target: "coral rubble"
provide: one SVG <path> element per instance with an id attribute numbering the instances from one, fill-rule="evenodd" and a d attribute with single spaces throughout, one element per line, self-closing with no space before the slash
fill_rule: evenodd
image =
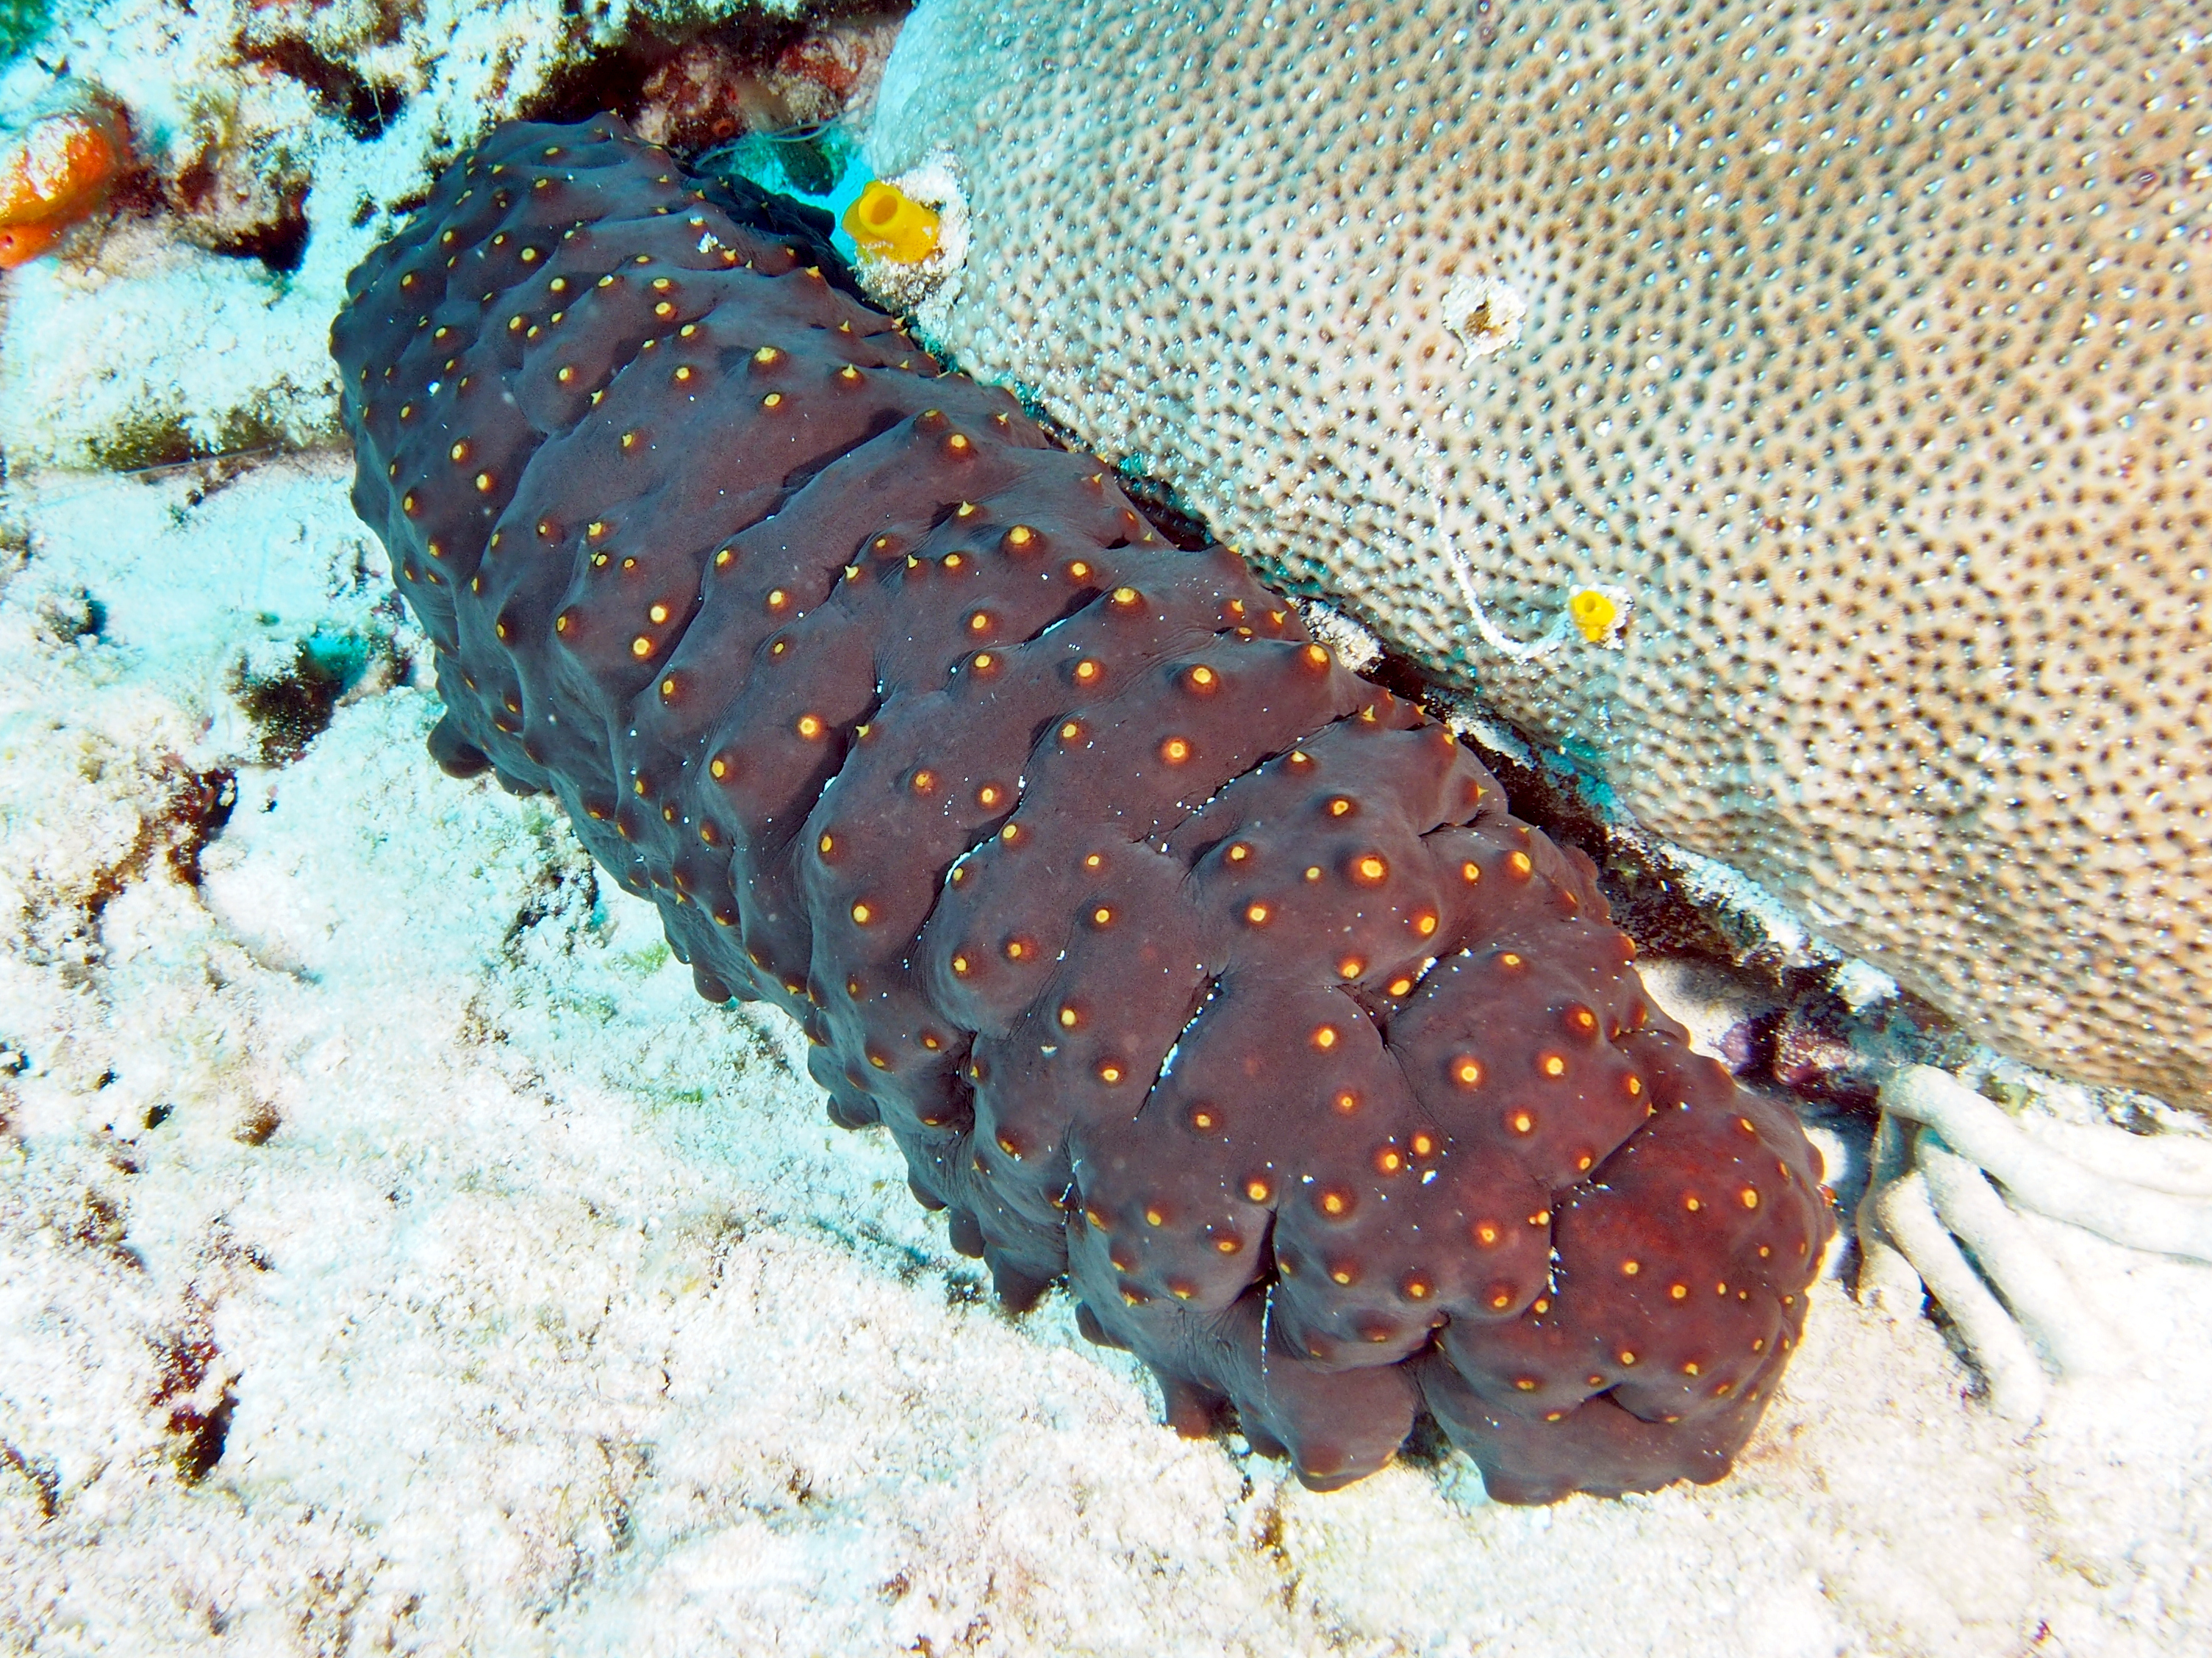
<path id="1" fill-rule="evenodd" d="M 0 0 L 0 134 L 17 131 L 59 101 L 96 95 L 127 114 L 135 160 L 98 228 L 8 277 L 0 307 L 0 446 L 15 465 L 102 465 L 150 449 L 165 459 L 323 442 L 335 435 L 337 397 L 323 343 L 347 272 L 420 197 L 434 173 L 501 118 L 614 106 L 690 144 L 808 123 L 777 147 L 802 172 L 848 142 L 811 129 L 869 96 L 896 17 L 796 0 L 617 0 L 580 7 L 556 0 L 485 0 L 428 7 L 386 0 L 63 0 L 17 13 L 41 31 L 35 46 L 7 62 L 10 9 Z"/>

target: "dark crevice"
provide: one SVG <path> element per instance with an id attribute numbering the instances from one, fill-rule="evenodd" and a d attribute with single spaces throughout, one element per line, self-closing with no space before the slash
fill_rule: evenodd
<path id="1" fill-rule="evenodd" d="M 604 44 L 593 39 L 591 21 L 572 10 L 566 23 L 573 53 L 569 64 L 554 72 L 538 93 L 521 100 L 518 112 L 525 119 L 578 122 L 610 110 L 635 124 L 650 108 L 657 112 L 669 146 L 687 157 L 750 131 L 781 131 L 804 133 L 809 125 L 779 92 L 780 70 L 787 72 L 787 56 L 832 21 L 895 17 L 909 9 L 894 0 L 822 0 L 797 18 L 763 17 L 754 10 L 705 22 L 653 21 L 635 17 L 617 39 Z M 686 96 L 685 82 L 703 78 L 713 85 L 707 96 Z"/>
<path id="2" fill-rule="evenodd" d="M 209 241 L 209 251 L 223 257 L 257 259 L 273 274 L 295 273 L 302 264 L 313 229 L 305 210 L 306 188 L 304 183 L 285 191 L 277 218 Z"/>
<path id="3" fill-rule="evenodd" d="M 1087 586 L 1073 591 L 1060 609 L 1009 647 L 1001 648 L 1020 649 L 1035 644 L 1053 630 L 1091 606 L 1102 598 L 1104 589 Z M 1039 732 L 1058 724 L 1065 714 L 1054 716 L 1040 726 Z"/>
<path id="4" fill-rule="evenodd" d="M 1598 884 L 1614 920 L 1645 952 L 1679 955 L 1754 966 L 1771 989 L 1779 987 L 1780 963 L 1753 959 L 1758 940 L 1731 937 L 1719 920 L 1681 890 L 1673 875 L 1618 838 L 1571 775 L 1462 735 L 1462 739 L 1504 788 L 1511 813 L 1559 842 L 1584 851 L 1598 866 Z M 1364 677 L 1449 721 L 1455 697 L 1409 659 L 1388 652 Z M 1516 732 L 1533 756 L 1540 746 Z"/>
<path id="5" fill-rule="evenodd" d="M 84 588 L 78 587 L 64 594 L 52 594 L 40 599 L 36 608 L 43 631 L 58 644 L 70 645 L 86 641 L 99 641 L 104 635 L 108 616 L 106 604 Z"/>
<path id="6" fill-rule="evenodd" d="M 222 1456 L 235 1406 L 234 1376 L 224 1380 L 215 1404 L 204 1408 L 199 1402 L 220 1356 L 210 1322 L 208 1304 L 188 1291 L 182 1324 L 158 1351 L 158 1381 L 149 1404 L 164 1413 L 165 1425 L 173 1440 L 171 1455 L 179 1478 L 188 1485 L 202 1481 Z"/>
<path id="7" fill-rule="evenodd" d="M 287 76 L 308 89 L 323 112 L 338 121 L 354 138 L 366 142 L 380 137 L 405 106 L 406 94 L 398 86 L 373 82 L 351 66 L 325 56 L 313 43 L 299 36 L 289 35 L 264 40 L 239 39 L 237 49 L 241 59 Z"/>
<path id="8" fill-rule="evenodd" d="M 46 1459 L 28 1457 L 12 1444 L 0 1441 L 0 1461 L 19 1473 L 33 1487 L 41 1518 L 49 1521 L 57 1516 L 59 1508 L 60 1479 L 57 1468 Z"/>
<path id="9" fill-rule="evenodd" d="M 758 524 L 774 518 L 823 474 L 907 422 L 908 418 L 890 409 L 878 413 L 851 440 L 839 440 L 836 446 L 797 465 L 779 481 L 783 493 L 755 522 Z"/>
<path id="10" fill-rule="evenodd" d="M 234 693 L 257 730 L 259 762 L 279 766 L 295 761 L 328 726 L 337 705 L 346 693 L 377 671 L 380 662 L 396 675 L 398 665 L 392 641 L 385 637 L 317 634 L 299 641 L 285 670 L 264 678 L 250 677 L 241 668 Z"/>
<path id="11" fill-rule="evenodd" d="M 805 844 L 808 827 L 829 788 L 836 781 L 854 749 L 858 730 L 874 722 L 879 716 L 884 701 L 879 681 L 876 692 L 860 716 L 838 727 L 826 743 L 823 760 L 793 790 L 788 810 L 780 811 L 764 820 L 756 842 L 755 867 L 764 870 L 783 864 L 795 865 L 799 847 Z M 801 890 L 794 881 L 793 890 L 803 899 Z"/>
<path id="12" fill-rule="evenodd" d="M 1162 1082 L 1166 1079 L 1172 1059 L 1177 1055 L 1182 1044 L 1204 1017 L 1223 984 L 1222 975 L 1207 972 L 1195 987 L 1173 1037 L 1156 1064 L 1154 1076 L 1131 1120 L 1140 1120 L 1150 1107 Z"/>
<path id="13" fill-rule="evenodd" d="M 1182 551 L 1199 552 L 1217 544 L 1202 519 L 1178 506 L 1165 487 L 1147 477 L 1119 471 L 1116 477 L 1124 493 L 1131 498 L 1163 537 Z M 1085 452 L 1085 445 L 1073 444 L 1079 452 Z"/>
<path id="14" fill-rule="evenodd" d="M 429 202 L 431 192 L 428 187 L 394 196 L 382 205 L 381 210 L 391 222 L 396 224 L 403 222 Z"/>
<path id="15" fill-rule="evenodd" d="M 206 848 L 226 829 L 236 803 L 235 772 L 228 768 L 217 768 L 204 773 L 185 774 L 172 794 L 165 817 L 180 831 L 167 846 L 167 859 L 173 876 L 188 886 L 198 888 L 202 883 L 202 859 Z"/>
<path id="16" fill-rule="evenodd" d="M 1359 714 L 1355 712 L 1342 715 L 1292 740 L 1285 747 L 1259 756 L 1249 766 L 1215 784 L 1203 801 L 1188 809 L 1170 824 L 1164 820 L 1151 838 L 1165 846 L 1185 825 L 1205 813 L 1227 791 L 1330 729 L 1358 720 Z M 1225 835 L 1208 841 L 1199 850 L 1181 849 L 1176 854 L 1184 858 L 1186 883 L 1191 878 L 1205 851 L 1218 844 Z M 1216 639 L 1226 636 L 1217 633 Z"/>
<path id="17" fill-rule="evenodd" d="M 187 1485 L 200 1484 L 222 1457 L 236 1402 L 234 1389 L 226 1385 L 216 1406 L 204 1413 L 190 1406 L 172 1410 L 168 1420 L 170 1431 L 179 1438 L 174 1455 L 179 1476 Z"/>
<path id="18" fill-rule="evenodd" d="M 784 243 L 804 266 L 817 267 L 830 285 L 867 304 L 866 296 L 831 241 L 835 222 L 828 212 L 788 197 L 769 192 L 746 178 L 693 174 L 693 183 L 704 191 L 708 204 L 720 208 L 739 225 Z"/>
<path id="19" fill-rule="evenodd" d="M 1630 937 L 1645 957 L 1694 962 L 1722 975 L 1751 1011 L 1719 1039 L 1718 1054 L 1739 1081 L 1785 1093 L 1797 1114 L 1811 1121 L 1863 1117 L 1874 1110 L 1879 1075 L 1898 1062 L 1955 1064 L 1964 1057 L 1966 1041 L 1954 1020 L 1908 989 L 1855 1012 L 1832 987 L 1838 963 L 1796 961 L 1774 944 L 1759 922 L 1690 891 L 1675 866 L 1636 838 L 1617 834 L 1586 796 L 1577 774 L 1530 759 L 1542 746 L 1506 725 L 1524 746 L 1521 755 L 1502 751 L 1470 736 L 1461 738 L 1504 786 L 1514 816 L 1590 858 L 1612 922 Z M 1441 720 L 1452 715 L 1460 694 L 1445 690 L 1407 659 L 1392 654 L 1367 676 L 1397 694 L 1419 701 Z"/>
<path id="20" fill-rule="evenodd" d="M 1459 1454 L 1439 1424 L 1425 1408 L 1418 1413 L 1407 1436 L 1400 1448 L 1397 1457 L 1401 1461 L 1437 1475 L 1458 1464 Z"/>
<path id="21" fill-rule="evenodd" d="M 291 669 L 279 676 L 244 685 L 239 695 L 240 703 L 258 730 L 260 761 L 279 765 L 297 759 L 310 742 L 327 727 L 345 683 L 343 674 L 315 657 L 304 643 L 297 649 Z"/>
<path id="22" fill-rule="evenodd" d="M 1463 937 L 1447 941 L 1427 956 L 1428 965 L 1414 976 L 1413 986 L 1403 997 L 1391 997 L 1384 988 L 1357 981 L 1334 987 L 1365 1014 L 1386 1048 L 1389 1051 L 1392 1024 L 1397 1012 L 1417 995 L 1435 966 L 1463 949 L 1468 940 Z M 1407 1087 L 1413 1087 L 1412 1079 L 1407 1078 Z"/>

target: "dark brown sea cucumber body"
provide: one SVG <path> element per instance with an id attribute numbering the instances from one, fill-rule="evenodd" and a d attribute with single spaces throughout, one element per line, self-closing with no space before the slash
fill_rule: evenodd
<path id="1" fill-rule="evenodd" d="M 1198 1430 L 1232 1404 L 1245 1434 L 1323 1487 L 1373 1471 L 1427 1410 L 1510 1502 L 1719 1478 L 1753 1425 L 1796 1340 L 1830 1219 L 1815 1154 L 1792 1119 L 1743 1092 L 1649 1002 L 1583 857 L 1513 819 L 1493 780 L 1442 726 L 1344 668 L 1231 554 L 1170 546 L 1095 459 L 1060 450 L 1003 393 L 949 374 L 828 274 L 802 219 L 699 179 L 608 117 L 578 127 L 507 125 L 445 175 L 411 224 L 357 270 L 332 337 L 360 466 L 354 496 L 437 649 L 441 763 L 560 797 L 586 846 L 629 890 L 653 898 L 705 995 L 767 998 L 803 1020 L 838 1121 L 884 1125 L 906 1154 L 913 1187 L 1020 1306 L 1065 1272 L 1086 1333 L 1134 1351 L 1160 1376 L 1173 1421 Z"/>

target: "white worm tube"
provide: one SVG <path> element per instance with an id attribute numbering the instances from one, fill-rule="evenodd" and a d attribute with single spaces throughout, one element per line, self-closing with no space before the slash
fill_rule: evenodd
<path id="1" fill-rule="evenodd" d="M 1879 1211 L 1882 1192 L 1911 1167 L 1909 1135 L 1897 1120 L 1885 1112 L 1879 1120 L 1869 1157 L 1867 1183 L 1854 1215 L 1860 1259 L 1855 1294 L 1861 1303 L 1886 1312 L 1893 1317 L 1918 1317 L 1925 1288 L 1909 1259 L 1897 1248 L 1881 1221 Z"/>
<path id="2" fill-rule="evenodd" d="M 2021 1123 L 2029 1138 L 2055 1151 L 2091 1174 L 2184 1198 L 2212 1199 L 2212 1139 L 2175 1133 L 2137 1134 L 2116 1127 L 2089 1126 L 2039 1118 Z"/>
<path id="3" fill-rule="evenodd" d="M 1986 1378 L 1990 1408 L 2002 1418 L 2030 1426 L 2040 1418 L 2049 1380 L 2017 1323 L 1980 1278 L 1934 1210 L 1923 1173 L 1915 1169 L 1890 1183 L 1881 1193 L 1876 1207 L 1884 1227 L 1948 1313 Z"/>
<path id="4" fill-rule="evenodd" d="M 1973 1260 L 2052 1370 L 2062 1376 L 2108 1375 L 2118 1366 L 2115 1338 L 2094 1319 L 2066 1274 L 1974 1163 L 1953 1153 L 1934 1130 L 1923 1130 L 1915 1148 L 1915 1160 L 1923 1175 L 1937 1214 L 1955 1237 L 1972 1252 Z"/>
<path id="5" fill-rule="evenodd" d="M 1941 1070 L 1918 1066 L 1901 1068 L 1882 1086 L 1881 1101 L 1885 1111 L 1936 1129 L 1948 1147 L 1994 1176 L 2014 1203 L 2131 1247 L 2212 1263 L 2212 1206 L 2093 1174 L 2022 1131 L 2002 1109 Z"/>

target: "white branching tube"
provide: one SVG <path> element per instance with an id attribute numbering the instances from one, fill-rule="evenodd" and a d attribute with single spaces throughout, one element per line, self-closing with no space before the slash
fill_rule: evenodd
<path id="1" fill-rule="evenodd" d="M 2140 1134 L 2116 1127 L 2081 1125 L 2053 1120 L 2034 1120 L 2023 1124 L 2030 1137 L 2093 1175 L 2185 1198 L 2212 1199 L 2212 1139 L 2172 1133 Z"/>
<path id="2" fill-rule="evenodd" d="M 1912 1264 L 1929 1291 L 1942 1306 L 1986 1377 L 1990 1409 L 2008 1420 L 2031 1425 L 2039 1418 L 2049 1387 L 2045 1374 L 2017 1323 L 1978 1275 L 1934 1208 L 1923 1175 L 1916 1168 L 1890 1183 L 1880 1194 L 1875 1207 L 1886 1231 Z"/>
<path id="3" fill-rule="evenodd" d="M 1879 1210 L 1882 1193 L 1911 1167 L 1910 1133 L 1886 1112 L 1879 1120 L 1870 1151 L 1865 1189 L 1857 1206 L 1855 1219 L 1860 1259 L 1856 1294 L 1862 1303 L 1885 1311 L 1893 1317 L 1919 1317 L 1924 1286 L 1909 1259 L 1900 1252 L 1881 1220 Z"/>
<path id="4" fill-rule="evenodd" d="M 1950 1232 L 1972 1252 L 1974 1261 L 2053 1370 L 2068 1376 L 2107 1374 L 2118 1367 L 2114 1337 L 2099 1325 L 2060 1266 L 1974 1163 L 1953 1153 L 1933 1129 L 1922 1130 L 1913 1151 L 1937 1214 Z"/>
<path id="5" fill-rule="evenodd" d="M 2130 1247 L 2212 1263 L 2212 1206 L 2090 1172 L 2023 1132 L 2002 1109 L 1945 1072 L 1929 1066 L 1909 1066 L 1898 1071 L 1881 1090 L 1885 1111 L 1933 1128 L 1950 1149 L 1979 1167 L 2001 1184 L 2012 1203 L 2069 1222 Z"/>

